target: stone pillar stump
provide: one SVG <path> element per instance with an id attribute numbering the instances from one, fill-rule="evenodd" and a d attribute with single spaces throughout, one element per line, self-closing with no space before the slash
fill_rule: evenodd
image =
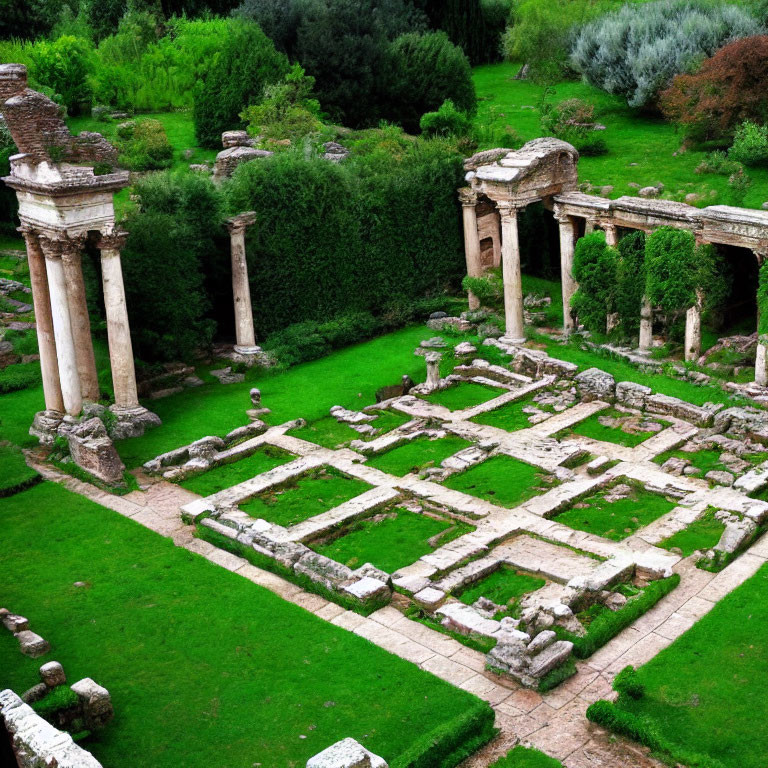
<path id="1" fill-rule="evenodd" d="M 476 211 L 477 194 L 469 188 L 459 190 L 459 198 L 462 208 L 465 254 L 467 275 L 471 277 L 478 277 L 482 276 L 481 252 Z M 469 290 L 468 294 L 469 310 L 477 310 L 480 305 L 479 299 Z"/>
<path id="2" fill-rule="evenodd" d="M 521 271 L 517 216 L 517 208 L 508 202 L 499 202 L 498 207 L 501 219 L 502 239 L 502 266 L 504 293 L 505 319 L 505 340 L 518 344 L 525 341 Z"/>

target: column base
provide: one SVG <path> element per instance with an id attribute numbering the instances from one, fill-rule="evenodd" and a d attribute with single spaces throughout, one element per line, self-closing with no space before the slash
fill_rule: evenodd
<path id="1" fill-rule="evenodd" d="M 29 430 L 29 434 L 37 438 L 40 444 L 46 446 L 52 446 L 58 434 L 58 429 L 64 419 L 64 413 L 54 410 L 45 410 L 36 413 Z"/>
<path id="2" fill-rule="evenodd" d="M 115 417 L 115 422 L 109 429 L 110 436 L 116 441 L 130 437 L 137 437 L 143 435 L 146 429 L 151 427 L 160 426 L 162 422 L 158 416 L 141 405 L 127 407 L 125 406 L 111 405 L 109 410 Z"/>
<path id="3" fill-rule="evenodd" d="M 500 337 L 500 341 L 506 344 L 515 345 L 521 345 L 523 344 L 528 340 L 524 337 L 513 337 L 505 335 Z"/>
<path id="4" fill-rule="evenodd" d="M 262 353 L 262 348 L 257 345 L 250 346 L 240 345 L 234 345 L 233 350 L 237 353 L 243 355 L 249 356 L 253 356 Z"/>

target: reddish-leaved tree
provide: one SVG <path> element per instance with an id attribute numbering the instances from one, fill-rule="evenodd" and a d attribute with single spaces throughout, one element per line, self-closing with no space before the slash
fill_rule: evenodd
<path id="1" fill-rule="evenodd" d="M 768 34 L 740 39 L 720 49 L 711 58 L 704 60 L 696 73 L 676 76 L 669 87 L 661 93 L 661 108 L 667 118 L 683 126 L 688 136 L 696 141 L 726 137 L 745 119 L 761 123 L 768 121 Z"/>

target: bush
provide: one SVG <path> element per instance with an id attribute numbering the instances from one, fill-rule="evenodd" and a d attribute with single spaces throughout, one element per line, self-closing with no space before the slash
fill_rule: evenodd
<path id="1" fill-rule="evenodd" d="M 726 152 L 717 150 L 708 154 L 695 169 L 695 173 L 704 174 L 710 173 L 729 176 L 742 170 L 740 163 L 730 159 Z"/>
<path id="2" fill-rule="evenodd" d="M 632 665 L 628 665 L 619 672 L 614 679 L 612 686 L 614 691 L 618 692 L 621 696 L 625 696 L 637 700 L 641 699 L 645 694 L 645 687 L 640 679 L 636 669 Z"/>
<path id="3" fill-rule="evenodd" d="M 290 69 L 287 58 L 276 50 L 273 44 L 255 24 L 241 21 L 234 25 L 209 69 L 202 79 L 202 85 L 195 94 L 193 115 L 197 140 L 203 147 L 221 147 L 221 135 L 224 131 L 245 127 L 240 115 L 246 106 L 259 103 L 263 97 L 265 85 L 281 80 Z"/>
<path id="4" fill-rule="evenodd" d="M 695 237 L 690 231 L 668 227 L 661 227 L 648 236 L 646 244 L 646 289 L 649 300 L 664 311 L 673 313 L 688 310 L 695 302 Z"/>
<path id="5" fill-rule="evenodd" d="M 292 57 L 296 46 L 297 30 L 301 19 L 303 0 L 245 0 L 237 7 L 233 15 L 247 19 L 258 24 L 262 30 L 273 42 L 278 50 Z"/>
<path id="6" fill-rule="evenodd" d="M 63 36 L 52 42 L 44 40 L 37 42 L 32 49 L 32 57 L 34 77 L 37 82 L 51 89 L 56 95 L 56 100 L 63 104 L 71 115 L 89 111 L 91 106 L 92 92 L 89 78 L 95 67 L 95 61 L 90 43 L 85 40 L 71 36 Z"/>
<path id="7" fill-rule="evenodd" d="M 607 144 L 595 129 L 594 105 L 590 104 L 579 99 L 574 98 L 561 102 L 555 106 L 544 100 L 541 109 L 541 126 L 543 134 L 556 137 L 572 144 L 583 156 L 598 156 L 607 152 Z"/>
<path id="8" fill-rule="evenodd" d="M 661 95 L 661 107 L 667 118 L 681 125 L 692 139 L 701 141 L 728 137 L 739 123 L 746 120 L 764 123 L 768 120 L 768 35 L 759 35 L 737 40 L 720 49 L 710 58 L 704 60 L 696 73 L 678 75 Z"/>
<path id="9" fill-rule="evenodd" d="M 207 315 L 216 287 L 231 280 L 226 236 L 223 230 L 218 191 L 207 177 L 196 174 L 172 175 L 163 172 L 141 180 L 135 187 L 141 201 L 140 208 L 129 213 L 125 224 L 130 234 L 124 250 L 123 267 L 128 307 L 135 355 L 147 361 L 191 359 L 195 351 L 209 343 L 216 325 Z M 229 288 L 227 316 L 231 315 L 231 288 Z"/>
<path id="10" fill-rule="evenodd" d="M 476 110 L 476 99 L 469 62 L 463 51 L 451 42 L 445 32 L 431 32 L 424 34 L 409 33 L 398 37 L 391 46 L 389 53 L 392 75 L 389 106 L 387 113 L 388 118 L 400 124 L 407 132 L 416 133 L 419 129 L 421 116 L 426 112 L 437 110 L 448 99 L 459 111 L 472 115 Z"/>
<path id="11" fill-rule="evenodd" d="M 746 121 L 736 128 L 733 144 L 729 151 L 729 158 L 748 166 L 760 166 L 768 162 L 768 125 L 759 125 L 753 122 Z"/>
<path id="12" fill-rule="evenodd" d="M 573 275 L 579 286 L 571 301 L 571 306 L 582 324 L 591 332 L 605 333 L 606 329 L 607 315 L 613 311 L 615 301 L 617 252 L 606 244 L 605 233 L 598 231 L 579 239 L 574 252 Z"/>
<path id="13" fill-rule="evenodd" d="M 734 40 L 760 32 L 760 25 L 749 12 L 735 5 L 709 3 L 704 0 L 659 0 L 651 3 L 624 6 L 618 10 L 592 22 L 582 29 L 574 42 L 570 62 L 592 85 L 625 98 L 630 106 L 642 107 L 654 104 L 661 90 L 666 88 L 675 75 L 685 72 L 700 58 L 714 54 L 717 49 Z"/>
<path id="14" fill-rule="evenodd" d="M 10 365 L 0 370 L 0 394 L 5 394 L 38 385 L 41 380 L 41 376 L 39 363 L 21 363 Z"/>
<path id="15" fill-rule="evenodd" d="M 155 119 L 143 118 L 127 124 L 119 133 L 118 148 L 120 152 L 119 163 L 122 167 L 135 171 L 162 170 L 170 167 L 172 163 L 173 149 L 169 142 L 164 128 L 161 122 Z"/>
<path id="16" fill-rule="evenodd" d="M 619 257 L 617 268 L 617 278 L 615 306 L 620 318 L 623 332 L 629 336 L 639 331 L 641 305 L 645 290 L 645 245 L 646 237 L 644 232 L 638 230 L 626 235 L 620 240 L 618 245 Z"/>
<path id="17" fill-rule="evenodd" d="M 419 124 L 422 134 L 429 137 L 439 136 L 446 137 L 464 137 L 470 134 L 472 127 L 472 121 L 467 114 L 457 109 L 451 99 L 446 99 L 437 111 L 427 112 L 422 116 Z"/>

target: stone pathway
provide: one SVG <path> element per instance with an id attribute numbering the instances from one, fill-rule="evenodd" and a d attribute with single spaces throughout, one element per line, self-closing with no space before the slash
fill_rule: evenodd
<path id="1" fill-rule="evenodd" d="M 660 765 L 636 745 L 616 738 L 586 721 L 585 712 L 590 703 L 611 693 L 610 683 L 614 675 L 627 664 L 641 665 L 649 660 L 708 612 L 715 603 L 754 574 L 768 559 L 768 541 L 762 540 L 718 574 L 698 570 L 690 560 L 681 560 L 674 569 L 683 576 L 679 587 L 587 661 L 578 663 L 578 674 L 551 692 L 543 695 L 485 672 L 484 655 L 405 617 L 390 605 L 366 618 L 338 606 L 242 559 L 193 536 L 193 528 L 180 521 L 179 507 L 200 497 L 171 483 L 138 476 L 142 489 L 120 498 L 38 462 L 30 455 L 27 461 L 47 479 L 57 482 L 93 501 L 135 521 L 195 553 L 271 591 L 334 624 L 347 629 L 451 683 L 488 701 L 496 711 L 500 736 L 465 762 L 465 768 L 484 768 L 518 742 L 529 743 L 563 762 L 566 768 L 593 768 L 615 766 L 626 768 L 649 768 Z"/>

